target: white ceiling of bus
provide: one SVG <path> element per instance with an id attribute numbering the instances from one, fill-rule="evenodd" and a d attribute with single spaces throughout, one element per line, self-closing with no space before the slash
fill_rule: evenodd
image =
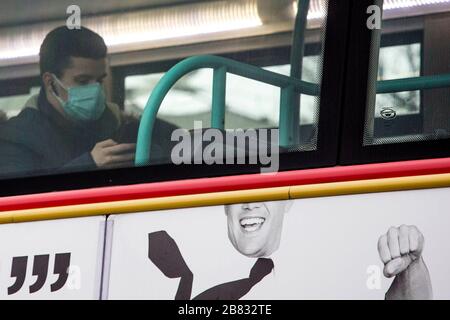
<path id="1" fill-rule="evenodd" d="M 0 0 L 0 26 L 14 25 L 28 23 L 61 19 L 67 16 L 66 9 L 69 5 L 74 4 L 80 6 L 82 14 L 90 15 L 95 14 L 118 12 L 125 10 L 133 10 L 133 9 L 172 5 L 182 3 L 199 2 L 208 0 L 125 0 L 109 0 L 105 1 L 93 0 Z"/>

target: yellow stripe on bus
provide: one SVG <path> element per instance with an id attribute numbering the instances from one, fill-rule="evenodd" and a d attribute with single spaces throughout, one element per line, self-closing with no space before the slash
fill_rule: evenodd
<path id="1" fill-rule="evenodd" d="M 450 187 L 450 174 L 431 175 L 355 181 L 284 187 L 233 191 L 166 197 L 134 200 L 118 201 L 44 208 L 10 211 L 0 214 L 0 224 L 19 222 L 38 221 L 43 220 L 82 217 L 100 215 L 129 213 L 182 208 L 219 205 L 237 203 L 309 198 L 370 193 L 396 191 L 435 188 Z"/>
<path id="2" fill-rule="evenodd" d="M 319 184 L 312 185 L 292 186 L 290 189 L 290 198 L 295 199 L 333 196 L 359 194 L 396 191 L 424 189 L 435 188 L 450 187 L 450 174 L 437 174 L 435 175 L 429 175 L 395 178 L 390 178 L 367 180 L 343 182 Z"/>
<path id="3" fill-rule="evenodd" d="M 11 211 L 5 213 L 5 219 L 0 213 L 0 223 L 21 222 L 55 219 L 82 217 L 99 215 L 129 213 L 138 212 L 193 207 L 220 205 L 230 203 L 239 203 L 265 201 L 289 200 L 289 187 L 279 187 L 277 188 L 256 189 L 250 190 L 221 192 L 217 193 L 201 194 L 167 197 L 133 200 L 107 202 L 56 207 Z"/>
<path id="4" fill-rule="evenodd" d="M 3 212 L 5 213 L 0 213 L 0 224 L 4 224 L 8 223 L 13 222 L 13 212 Z"/>

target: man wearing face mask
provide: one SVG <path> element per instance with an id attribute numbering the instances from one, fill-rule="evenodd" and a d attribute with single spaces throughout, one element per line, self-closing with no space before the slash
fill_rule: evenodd
<path id="1" fill-rule="evenodd" d="M 133 165 L 138 124 L 136 119 L 127 121 L 117 105 L 106 102 L 102 82 L 107 75 L 107 48 L 102 37 L 85 27 L 79 30 L 70 30 L 65 27 L 59 27 L 50 32 L 43 41 L 40 50 L 40 70 L 42 85 L 39 95 L 31 98 L 18 116 L 9 120 L 0 127 L 0 176 L 13 176 L 52 173 L 128 166 Z M 175 127 L 158 120 L 155 129 L 156 137 L 154 154 L 161 158 L 170 154 L 170 134 Z"/>

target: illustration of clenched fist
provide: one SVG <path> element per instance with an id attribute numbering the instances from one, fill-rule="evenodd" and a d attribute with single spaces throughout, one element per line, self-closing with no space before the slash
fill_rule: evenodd
<path id="1" fill-rule="evenodd" d="M 396 276 L 406 270 L 411 264 L 413 262 L 421 257 L 424 245 L 424 238 L 422 234 L 416 226 L 409 226 L 403 225 L 397 228 L 391 227 L 388 232 L 380 237 L 378 243 L 378 251 L 381 259 L 384 264 L 384 275 L 389 278 Z"/>

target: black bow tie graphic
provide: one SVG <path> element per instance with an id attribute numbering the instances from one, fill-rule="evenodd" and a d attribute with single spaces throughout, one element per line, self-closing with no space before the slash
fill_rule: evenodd
<path id="1" fill-rule="evenodd" d="M 186 263 L 175 241 L 164 231 L 154 232 L 149 234 L 149 258 L 161 271 L 165 275 L 169 278 L 181 278 L 180 283 L 175 298 L 177 300 L 190 300 L 192 289 L 193 275 Z M 205 291 L 194 298 L 194 300 L 238 300 L 248 293 L 251 289 L 272 271 L 274 267 L 272 259 L 259 258 L 255 263 L 251 270 L 248 278 L 238 280 L 218 285 Z"/>

